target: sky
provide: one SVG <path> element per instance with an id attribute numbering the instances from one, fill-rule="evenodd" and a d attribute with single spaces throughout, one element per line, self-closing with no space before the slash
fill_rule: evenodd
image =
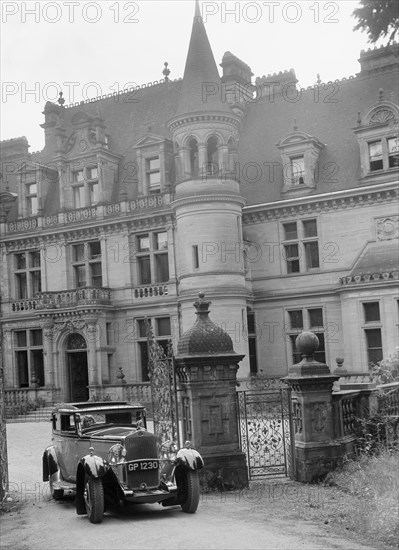
<path id="1" fill-rule="evenodd" d="M 165 61 L 169 63 L 170 80 L 183 77 L 194 12 L 194 0 L 90 1 L 61 1 L 22 2 L 1 0 L 1 140 L 27 136 L 31 153 L 44 147 L 44 132 L 39 126 L 44 120 L 42 113 L 46 101 L 56 101 L 61 89 L 67 104 L 161 79 Z M 201 1 L 201 11 L 216 62 L 220 63 L 225 51 L 230 51 L 250 66 L 255 77 L 294 68 L 301 87 L 315 84 L 319 72 L 322 83 L 356 74 L 361 69 L 358 60 L 361 50 L 370 48 L 365 33 L 353 30 L 356 21 L 351 14 L 360 2 L 350 0 L 250 1 Z"/>

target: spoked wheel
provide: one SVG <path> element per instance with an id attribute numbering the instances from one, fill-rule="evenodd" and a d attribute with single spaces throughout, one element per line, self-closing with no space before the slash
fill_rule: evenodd
<path id="1" fill-rule="evenodd" d="M 184 513 L 195 513 L 198 507 L 200 495 L 199 477 L 197 471 L 185 470 L 181 476 L 182 488 L 182 498 L 181 507 Z"/>
<path id="2" fill-rule="evenodd" d="M 95 479 L 87 478 L 85 484 L 84 496 L 86 511 L 87 515 L 91 523 L 101 523 L 103 519 L 104 509 L 104 492 L 103 485 L 101 479 Z"/>
<path id="3" fill-rule="evenodd" d="M 62 489 L 55 489 L 54 486 L 53 482 L 50 480 L 50 489 L 51 497 L 55 500 L 57 501 L 62 499 L 64 495 L 64 490 Z"/>

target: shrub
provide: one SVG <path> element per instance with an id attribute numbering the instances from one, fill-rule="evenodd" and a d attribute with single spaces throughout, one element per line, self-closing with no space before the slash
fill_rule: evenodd
<path id="1" fill-rule="evenodd" d="M 379 452 L 383 448 L 387 448 L 389 444 L 388 439 L 388 428 L 386 419 L 379 413 L 369 417 L 356 418 L 354 426 L 354 432 L 356 436 L 356 451 L 358 455 L 368 454 L 371 455 Z"/>
<path id="2" fill-rule="evenodd" d="M 351 508 L 351 512 L 346 518 L 355 532 L 363 533 L 386 545 L 396 545 L 399 535 L 399 524 L 396 520 L 399 516 L 399 484 L 397 475 L 399 464 L 399 451 L 387 450 L 380 447 L 373 456 L 363 454 L 356 460 L 348 460 L 340 470 L 336 470 L 328 475 L 328 482 L 338 487 L 338 489 L 353 496 L 357 499 L 358 505 Z"/>
<path id="3" fill-rule="evenodd" d="M 47 403 L 45 399 L 41 397 L 37 397 L 34 402 L 37 408 L 42 408 L 46 406 L 47 404 Z"/>
<path id="4" fill-rule="evenodd" d="M 378 384 L 384 384 L 388 383 L 393 382 L 399 377 L 399 347 L 397 347 L 394 352 L 387 358 L 375 364 L 371 364 L 370 369 L 370 378 Z"/>

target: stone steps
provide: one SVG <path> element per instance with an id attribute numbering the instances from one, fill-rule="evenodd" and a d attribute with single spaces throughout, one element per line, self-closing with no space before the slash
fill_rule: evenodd
<path id="1" fill-rule="evenodd" d="M 29 411 L 27 414 L 19 415 L 13 418 L 7 418 L 6 422 L 9 424 L 11 423 L 34 422 L 44 422 L 48 421 L 49 422 L 51 418 L 51 414 L 54 407 L 53 406 L 49 406 L 38 409 L 34 411 Z"/>

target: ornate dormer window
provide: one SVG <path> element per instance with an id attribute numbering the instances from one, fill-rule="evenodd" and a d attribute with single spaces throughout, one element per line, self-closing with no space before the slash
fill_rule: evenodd
<path id="1" fill-rule="evenodd" d="M 73 205 L 75 209 L 96 205 L 100 201 L 99 187 L 99 173 L 98 166 L 90 166 L 86 167 L 80 168 L 72 170 Z"/>
<path id="2" fill-rule="evenodd" d="M 294 130 L 279 142 L 276 146 L 280 149 L 283 167 L 283 172 L 284 182 L 282 192 L 286 193 L 291 192 L 295 194 L 307 193 L 316 187 L 315 176 L 315 170 L 317 166 L 320 151 L 325 147 L 316 137 Z"/>
<path id="3" fill-rule="evenodd" d="M 370 109 L 362 120 L 359 112 L 358 125 L 354 130 L 357 136 L 360 150 L 361 176 L 363 178 L 384 181 L 392 177 L 391 172 L 399 169 L 399 145 L 398 134 L 399 110 L 397 106 L 390 102 L 384 102 L 382 99 L 382 90 L 380 90 L 380 101 Z"/>
<path id="4" fill-rule="evenodd" d="M 305 160 L 304 156 L 294 157 L 290 158 L 290 170 L 291 184 L 294 186 L 301 185 L 305 185 Z"/>
<path id="5" fill-rule="evenodd" d="M 19 207 L 19 217 L 29 217 L 41 214 L 42 204 L 42 197 L 46 196 L 50 186 L 59 179 L 57 171 L 47 166 L 43 166 L 33 162 L 25 162 L 18 171 L 20 180 L 20 191 L 18 195 Z"/>
<path id="6" fill-rule="evenodd" d="M 85 208 L 99 204 L 110 202 L 118 172 L 118 167 L 121 157 L 110 150 L 107 136 L 104 131 L 105 127 L 104 121 L 98 116 L 94 117 L 83 111 L 79 110 L 71 118 L 73 130 L 66 141 L 63 151 L 65 160 L 59 171 L 62 173 L 61 192 L 61 206 L 74 209 Z"/>
<path id="7" fill-rule="evenodd" d="M 148 196 L 166 192 L 173 180 L 174 168 L 174 160 L 173 143 L 162 136 L 148 134 L 141 140 L 140 140 L 134 148 L 136 150 L 138 173 L 139 177 L 138 186 L 139 195 Z"/>
<path id="8" fill-rule="evenodd" d="M 89 194 L 89 199 L 90 205 L 94 205 L 98 203 L 100 199 L 99 190 L 99 173 L 98 166 L 92 166 L 86 168 L 86 173 L 87 183 Z"/>
<path id="9" fill-rule="evenodd" d="M 27 183 L 26 186 L 25 197 L 26 195 L 26 207 L 28 216 L 35 216 L 38 212 L 38 204 L 37 187 L 37 183 Z"/>
<path id="10" fill-rule="evenodd" d="M 159 194 L 161 191 L 161 181 L 160 160 L 160 156 L 149 158 L 146 159 L 146 170 L 147 188 L 150 195 Z"/>

